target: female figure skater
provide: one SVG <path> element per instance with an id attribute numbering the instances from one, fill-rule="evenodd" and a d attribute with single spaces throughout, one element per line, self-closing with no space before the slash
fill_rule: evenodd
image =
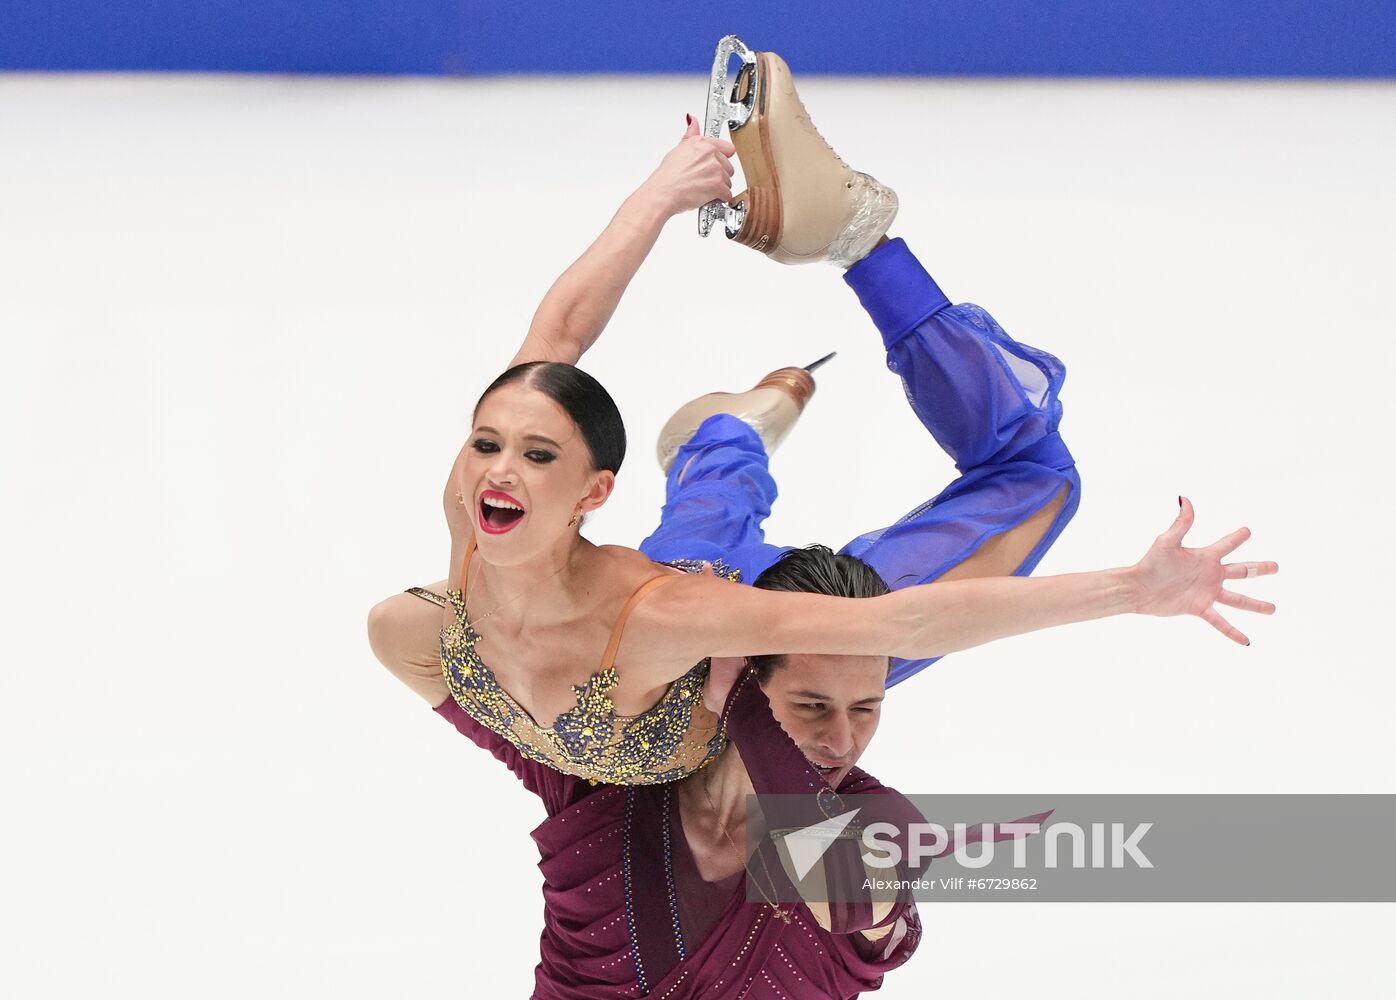
<path id="1" fill-rule="evenodd" d="M 1201 550 L 1181 547 L 1193 511 L 1180 499 L 1180 517 L 1133 567 L 1046 578 L 960 579 L 910 587 L 862 601 L 810 594 L 768 593 L 662 567 L 635 549 L 592 546 L 575 530 L 582 515 L 606 502 L 624 451 L 624 428 L 605 389 L 569 364 L 594 340 L 666 217 L 726 192 L 732 146 L 696 136 L 683 141 L 656 174 L 668 183 L 641 188 L 579 264 L 565 274 L 538 312 L 517 364 L 494 382 L 476 405 L 474 431 L 452 469 L 445 496 L 453 572 L 440 640 L 440 671 L 414 670 L 403 678 L 436 707 L 450 699 L 526 758 L 595 781 L 642 784 L 676 780 L 702 767 L 722 750 L 717 719 L 700 703 L 709 657 L 772 654 L 888 655 L 918 662 L 1004 636 L 1122 613 L 1197 614 L 1236 642 L 1247 640 L 1212 608 L 1216 602 L 1265 614 L 1274 607 L 1223 589 L 1223 580 L 1276 572 L 1274 563 L 1221 563 L 1249 534 L 1244 528 Z M 762 211 L 745 217 L 763 236 L 740 240 L 784 260 L 832 259 L 855 265 L 883 241 L 890 192 L 840 163 L 811 127 L 779 58 L 764 53 L 767 96 L 740 131 L 764 161 Z M 938 339 L 966 344 L 967 327 L 980 329 L 978 352 L 997 351 L 999 372 L 1018 375 L 1018 402 L 1032 404 L 991 435 L 1003 457 L 1013 459 L 1024 439 L 1041 448 L 1041 468 L 1057 470 L 1002 506 L 1027 518 L 1047 512 L 1028 535 L 1019 568 L 1041 554 L 1074 494 L 1074 472 L 1054 430 L 1055 384 L 1046 356 L 1009 340 L 985 314 L 957 313 L 896 241 L 878 251 L 902 279 L 853 284 L 883 330 L 893 365 L 940 365 L 950 386 L 956 362 L 927 354 Z M 914 518 L 858 542 L 897 563 L 897 537 L 915 537 L 925 525 Z M 586 280 L 609 271 L 606 293 L 580 309 Z M 1022 527 L 1008 520 L 982 527 L 975 542 Z M 1031 391 L 1014 360 L 1036 367 L 1041 384 Z M 917 558 L 911 568 L 920 580 L 936 569 Z M 690 454 L 672 468 L 693 474 Z"/>
<path id="2" fill-rule="evenodd" d="M 841 841 L 830 849 L 825 870 L 842 872 L 836 905 L 797 899 L 770 840 L 757 835 L 758 852 L 747 857 L 746 796 L 756 791 L 806 796 L 808 825 L 826 818 L 839 793 L 858 794 L 863 822 L 887 821 L 904 828 L 918 817 L 906 801 L 857 766 L 877 729 L 889 665 L 886 657 L 766 656 L 745 672 L 724 710 L 724 698 L 742 661 L 719 661 L 704 688 L 706 707 L 719 714 L 734 749 L 698 772 L 673 783 L 602 787 L 534 761 L 445 696 L 435 711 L 510 768 L 543 803 L 549 817 L 534 831 L 544 882 L 545 913 L 535 997 L 639 995 L 698 997 L 726 988 L 752 996 L 847 997 L 878 986 L 883 975 L 907 961 L 921 940 L 920 921 L 911 899 L 865 894 L 856 844 Z M 932 574 L 952 563 L 961 574 L 1026 572 L 1025 556 L 1065 522 L 1060 493 L 1077 483 L 1069 454 L 1053 465 L 1038 461 L 1049 420 L 1005 434 L 1028 418 L 1016 379 L 1008 379 L 985 331 L 954 313 L 910 337 L 901 355 L 921 358 L 917 366 L 948 373 L 906 379 L 908 397 L 951 453 L 979 460 L 961 462 L 966 476 L 899 524 L 898 545 L 880 546 Z M 760 407 L 770 396 L 702 398 L 674 417 L 702 425 L 669 461 L 669 498 L 660 529 L 640 549 L 653 558 L 693 564 L 697 556 L 759 588 L 853 598 L 885 595 L 887 586 L 863 560 L 821 549 L 787 551 L 763 544 L 759 528 L 775 495 L 765 460 L 772 441 L 789 429 Z M 408 682 L 441 677 L 436 611 L 451 602 L 430 590 L 417 588 L 375 609 L 374 646 L 381 660 Z M 928 303 L 930 279 L 907 269 L 908 250 L 898 241 L 883 247 L 848 275 L 865 300 L 881 291 L 903 317 Z M 697 155 L 703 143 L 692 126 L 676 155 Z M 605 287 L 600 276 L 572 285 L 590 293 Z M 792 401 L 776 408 L 787 422 L 799 411 Z M 622 285 L 631 277 L 612 268 L 603 277 Z M 1042 407 L 1055 426 L 1060 407 Z M 982 445 L 997 434 L 1004 441 L 992 450 Z M 717 403 L 728 412 L 701 419 Z M 565 275 L 548 299 L 569 285 Z"/>
<path id="3" fill-rule="evenodd" d="M 743 855 L 746 794 L 753 792 L 882 792 L 893 815 L 900 798 L 855 766 L 875 731 L 888 661 L 878 657 L 760 657 L 725 701 L 724 726 L 738 750 L 676 783 L 601 788 L 538 763 L 443 694 L 435 710 L 508 766 L 543 800 L 550 818 L 535 831 L 545 882 L 545 925 L 536 996 L 662 995 L 671 1000 L 726 989 L 753 997 L 788 995 L 842 997 L 878 987 L 882 973 L 904 962 L 920 938 L 915 909 L 906 900 L 858 902 L 850 906 L 779 905 L 774 883 L 784 878 L 777 860 Z M 961 478 L 896 525 L 852 543 L 894 570 L 904 565 L 923 578 L 1028 572 L 1074 510 L 1080 481 L 1055 431 L 1061 373 L 1057 360 L 1011 340 L 978 307 L 951 307 L 899 240 L 884 244 L 846 275 L 882 331 L 892 369 L 901 372 L 913 409 L 961 467 Z M 728 397 L 727 404 L 762 431 L 721 413 L 704 422 L 672 461 L 663 524 L 640 549 L 655 559 L 711 559 L 749 580 L 783 551 L 764 544 L 759 528 L 775 492 L 764 464 L 771 443 L 786 430 L 743 406 L 752 401 Z M 430 591 L 416 590 L 375 607 L 372 632 L 377 655 L 434 704 L 442 666 L 434 641 L 438 619 Z M 864 598 L 886 593 L 875 572 L 850 556 L 801 549 L 780 559 L 755 582 L 760 587 Z M 598 289 L 610 308 L 576 312 L 600 318 L 600 325 L 571 341 L 551 337 L 551 349 L 576 358 L 594 338 L 644 254 L 584 279 L 588 266 L 626 222 L 633 198 L 595 246 L 553 288 L 538 315 L 558 306 L 570 287 L 580 297 Z M 717 664 L 704 692 L 710 707 L 720 710 L 738 662 Z M 703 143 L 692 130 L 666 162 L 704 160 Z M 744 866 L 764 899 L 748 903 L 740 882 Z"/>

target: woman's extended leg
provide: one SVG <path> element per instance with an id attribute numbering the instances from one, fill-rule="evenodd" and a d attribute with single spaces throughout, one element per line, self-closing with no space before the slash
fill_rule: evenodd
<path id="1" fill-rule="evenodd" d="M 1029 574 L 1077 510 L 1081 483 L 1072 458 L 1057 430 L 1063 410 L 1058 397 L 1066 370 L 1056 357 L 1013 340 L 980 306 L 952 305 L 901 239 L 884 243 L 846 272 L 845 281 L 855 290 L 883 337 L 889 368 L 900 376 L 913 411 L 953 460 L 962 475 L 893 525 L 858 536 L 841 550 L 869 562 L 893 589 L 941 579 Z M 935 661 L 894 661 L 888 684 L 898 683 Z"/>
<path id="2" fill-rule="evenodd" d="M 959 467 L 962 476 L 894 525 L 862 535 L 842 549 L 869 562 L 894 589 L 940 579 L 1029 574 L 1079 506 L 1079 475 L 1057 429 L 1063 412 L 1058 396 L 1066 371 L 1057 358 L 1011 339 L 981 307 L 951 304 L 900 239 L 878 248 L 845 274 L 884 337 L 890 368 L 902 376 L 907 397 L 918 417 Z M 708 560 L 722 571 L 734 569 L 749 583 L 785 549 L 765 542 L 762 525 L 778 492 L 758 433 L 734 415 L 721 414 L 706 421 L 678 453 L 670 468 L 660 526 L 639 548 L 656 561 Z M 934 661 L 895 662 L 889 683 L 897 683 Z"/>

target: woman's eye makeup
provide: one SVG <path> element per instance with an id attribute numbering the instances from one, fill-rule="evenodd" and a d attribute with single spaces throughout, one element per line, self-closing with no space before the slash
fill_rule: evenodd
<path id="1" fill-rule="evenodd" d="M 495 441 L 484 438 L 477 438 L 472 443 L 472 447 L 475 452 L 482 454 L 494 454 L 500 450 L 500 445 Z M 539 449 L 533 449 L 526 452 L 525 456 L 535 464 L 546 464 L 553 461 L 557 456 L 550 451 Z"/>

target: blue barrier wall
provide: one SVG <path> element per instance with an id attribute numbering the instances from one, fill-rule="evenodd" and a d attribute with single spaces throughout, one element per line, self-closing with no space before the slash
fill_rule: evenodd
<path id="1" fill-rule="evenodd" d="M 838 0 L 754 0 L 717 4 L 583 0 L 538 2 L 487 0 L 0 0 L 0 70 L 142 70 L 435 75 L 630 72 L 706 73 L 717 38 L 734 31 L 755 47 L 780 51 L 800 72 L 941 75 L 1396 76 L 1396 0 L 925 0 Z"/>

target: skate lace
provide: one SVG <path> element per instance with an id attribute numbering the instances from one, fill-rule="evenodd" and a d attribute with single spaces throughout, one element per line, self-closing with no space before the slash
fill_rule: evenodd
<path id="1" fill-rule="evenodd" d="M 801 111 L 799 117 L 820 140 L 830 154 L 846 169 L 851 169 L 847 163 L 833 148 L 813 121 L 812 118 L 804 108 L 801 100 Z"/>

